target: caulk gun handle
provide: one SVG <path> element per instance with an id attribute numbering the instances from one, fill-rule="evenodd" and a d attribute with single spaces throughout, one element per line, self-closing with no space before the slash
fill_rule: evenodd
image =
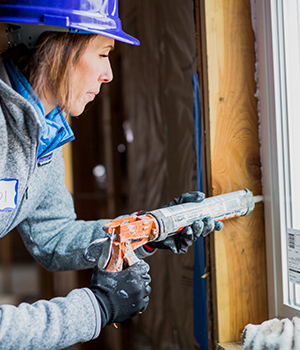
<path id="1" fill-rule="evenodd" d="M 104 231 L 106 231 L 108 235 L 105 240 L 101 239 L 98 242 L 90 244 L 85 253 L 85 257 L 88 261 L 93 262 L 98 261 L 98 267 L 101 269 L 106 269 L 109 271 L 117 272 L 122 270 L 124 266 L 130 266 L 139 261 L 139 260 L 134 251 L 149 241 L 155 239 L 158 233 L 158 228 L 157 223 L 154 217 L 146 214 L 147 215 L 136 216 L 136 215 L 124 217 L 112 220 L 103 227 Z M 105 246 L 109 243 L 109 247 Z"/>

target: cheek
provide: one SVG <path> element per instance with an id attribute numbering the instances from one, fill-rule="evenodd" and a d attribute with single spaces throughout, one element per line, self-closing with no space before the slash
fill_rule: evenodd
<path id="1" fill-rule="evenodd" d="M 92 70 L 87 67 L 87 68 L 84 74 L 82 74 L 78 75 L 76 79 L 74 79 L 73 91 L 77 93 L 74 95 L 78 97 L 85 94 L 87 92 L 94 88 L 95 88 L 95 84 L 97 83 L 97 75 L 96 70 Z"/>
<path id="2" fill-rule="evenodd" d="M 71 95 L 72 103 L 76 103 L 75 104 L 79 102 L 86 91 L 86 82 L 82 79 L 74 79 L 74 83 L 72 87 L 72 91 Z"/>
<path id="3" fill-rule="evenodd" d="M 93 92 L 99 90 L 99 83 L 98 78 L 102 69 L 103 71 L 102 62 L 98 60 L 98 61 L 90 59 L 89 60 L 84 56 L 77 66 L 73 73 L 71 80 L 71 95 L 72 103 L 76 104 L 82 102 L 84 102 L 85 98 L 87 92 Z"/>

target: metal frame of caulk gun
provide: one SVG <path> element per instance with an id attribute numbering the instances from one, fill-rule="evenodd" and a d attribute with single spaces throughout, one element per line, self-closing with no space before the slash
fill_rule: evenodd
<path id="1" fill-rule="evenodd" d="M 202 219 L 209 216 L 216 220 L 220 221 L 228 219 L 247 215 L 253 211 L 256 202 L 263 200 L 255 198 L 250 190 L 245 189 L 242 190 L 216 196 L 207 198 L 200 202 L 190 202 L 147 212 L 145 215 L 137 216 L 138 215 L 124 217 L 119 219 L 113 220 L 104 226 L 104 230 L 108 233 L 108 237 L 92 242 L 85 250 L 85 258 L 89 261 L 98 262 L 98 267 L 117 272 L 123 269 L 124 263 L 130 266 L 139 260 L 133 251 L 148 242 L 155 241 L 162 241 L 167 237 L 173 235 L 185 226 L 189 226 L 196 220 Z"/>

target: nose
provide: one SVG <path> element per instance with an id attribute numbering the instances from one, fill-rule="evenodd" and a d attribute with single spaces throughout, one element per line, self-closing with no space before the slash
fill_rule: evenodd
<path id="1" fill-rule="evenodd" d="M 100 82 L 107 83 L 111 82 L 113 78 L 113 74 L 109 58 L 107 58 L 105 64 L 105 66 L 102 73 L 99 76 L 98 81 Z"/>

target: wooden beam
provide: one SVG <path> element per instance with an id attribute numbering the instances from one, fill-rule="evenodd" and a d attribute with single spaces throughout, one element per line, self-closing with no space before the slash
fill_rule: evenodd
<path id="1" fill-rule="evenodd" d="M 217 350 L 242 350 L 243 348 L 242 344 L 240 342 L 236 342 L 232 343 L 233 342 L 229 343 L 218 343 L 217 346 Z"/>
<path id="2" fill-rule="evenodd" d="M 260 149 L 258 130 L 257 102 L 255 96 L 256 86 L 254 78 L 255 66 L 254 36 L 251 23 L 250 4 L 248 0 L 205 0 L 205 12 L 208 84 L 209 124 L 206 142 L 210 142 L 211 192 L 216 195 L 247 188 L 257 195 L 262 193 L 261 178 Z M 267 318 L 267 296 L 263 204 L 258 204 L 252 214 L 246 217 L 240 218 L 225 222 L 224 229 L 214 235 L 212 248 L 213 264 L 212 271 L 215 284 L 214 292 L 216 340 L 220 342 L 231 342 L 240 340 L 242 330 L 248 322 L 259 323 Z"/>
<path id="3" fill-rule="evenodd" d="M 65 183 L 67 188 L 72 195 L 73 193 L 73 177 L 72 170 L 73 172 L 72 157 L 72 143 L 68 142 L 70 143 L 65 144 L 62 149 L 63 149 L 64 160 L 65 166 Z M 68 121 L 71 126 L 71 119 L 72 118 L 68 117 Z"/>
<path id="4" fill-rule="evenodd" d="M 3 283 L 2 289 L 2 293 L 11 293 L 12 291 L 12 266 L 13 262 L 12 255 L 12 238 L 10 234 L 7 235 L 1 238 L 0 247 L 0 265 L 2 269 L 2 285 Z"/>

